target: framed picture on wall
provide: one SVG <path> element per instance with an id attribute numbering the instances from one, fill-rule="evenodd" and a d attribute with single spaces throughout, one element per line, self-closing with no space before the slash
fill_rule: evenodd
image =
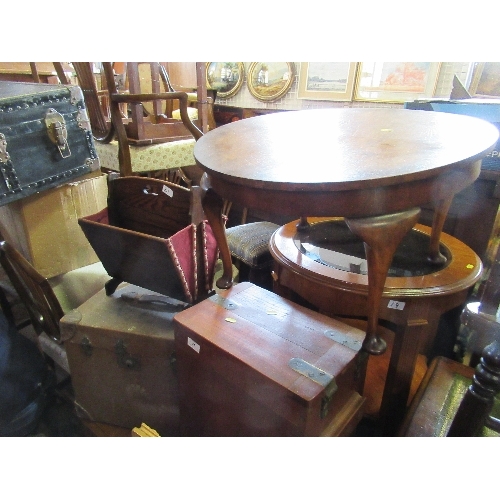
<path id="1" fill-rule="evenodd" d="M 244 79 L 244 66 L 242 62 L 208 62 L 206 68 L 207 88 L 217 91 L 217 97 L 222 98 L 226 98 L 234 96 L 240 89 Z"/>
<path id="2" fill-rule="evenodd" d="M 485 96 L 492 97 L 500 97 L 500 62 L 481 62 L 476 64 L 473 74 L 469 90 L 470 95 L 481 97 Z"/>
<path id="3" fill-rule="evenodd" d="M 300 66 L 298 90 L 298 98 L 302 99 L 317 100 L 352 100 L 355 79 L 357 63 L 351 62 L 302 62 Z"/>
<path id="4" fill-rule="evenodd" d="M 250 92 L 255 98 L 261 101 L 273 101 L 285 95 L 289 90 L 293 83 L 295 76 L 295 67 L 293 62 L 252 62 L 249 67 L 247 78 L 247 85 Z"/>
<path id="5" fill-rule="evenodd" d="M 432 62 L 363 62 L 359 64 L 355 89 L 355 100 L 387 102 L 394 102 L 399 103 L 427 97 L 433 97 L 435 90 L 439 73 L 440 63 Z"/>

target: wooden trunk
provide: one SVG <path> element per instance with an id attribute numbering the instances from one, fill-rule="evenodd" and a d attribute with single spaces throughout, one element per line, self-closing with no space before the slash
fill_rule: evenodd
<path id="1" fill-rule="evenodd" d="M 180 396 L 181 434 L 187 436 L 315 436 L 350 435 L 361 418 L 364 399 L 359 393 L 366 366 L 366 356 L 359 352 L 365 335 L 362 331 L 297 305 L 253 284 L 246 282 L 237 285 L 177 314 L 174 318 L 174 325 Z"/>
<path id="2" fill-rule="evenodd" d="M 65 183 L 75 178 L 99 169 L 99 161 L 94 145 L 90 124 L 85 107 L 82 92 L 78 86 L 9 82 L 0 82 L 0 206 Z"/>
<path id="3" fill-rule="evenodd" d="M 179 415 L 177 379 L 175 369 L 174 338 L 172 320 L 174 313 L 187 305 L 137 286 L 127 284 L 117 290 L 113 296 L 107 296 L 103 290 L 76 309 L 64 316 L 60 322 L 61 334 L 64 339 L 75 396 L 75 404 L 80 417 L 85 419 L 128 428 L 139 427 L 143 422 L 156 430 L 163 436 L 178 436 Z"/>

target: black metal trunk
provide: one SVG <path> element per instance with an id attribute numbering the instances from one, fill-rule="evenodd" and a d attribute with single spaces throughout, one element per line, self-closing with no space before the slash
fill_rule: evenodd
<path id="1" fill-rule="evenodd" d="M 0 206 L 59 185 L 90 172 L 99 169 L 99 162 L 94 145 L 91 129 L 81 90 L 78 86 L 23 83 L 0 81 Z"/>

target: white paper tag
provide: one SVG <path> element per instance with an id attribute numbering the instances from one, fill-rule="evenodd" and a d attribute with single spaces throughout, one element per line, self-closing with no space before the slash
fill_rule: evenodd
<path id="1" fill-rule="evenodd" d="M 170 197 L 173 197 L 173 190 L 167 186 L 163 186 L 162 189 L 163 193 Z"/>
<path id="2" fill-rule="evenodd" d="M 190 338 L 188 336 L 187 340 L 187 344 L 198 353 L 200 352 L 200 345 L 198 344 Z"/>
<path id="3" fill-rule="evenodd" d="M 390 308 L 394 309 L 403 310 L 405 306 L 405 302 L 390 300 L 387 307 Z"/>

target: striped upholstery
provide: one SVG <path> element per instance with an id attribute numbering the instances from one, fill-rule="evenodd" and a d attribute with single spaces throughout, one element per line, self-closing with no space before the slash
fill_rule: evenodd
<path id="1" fill-rule="evenodd" d="M 244 224 L 226 229 L 226 235 L 231 255 L 255 270 L 270 266 L 273 260 L 269 250 L 269 242 L 272 235 L 279 227 L 279 225 L 266 221 Z"/>

